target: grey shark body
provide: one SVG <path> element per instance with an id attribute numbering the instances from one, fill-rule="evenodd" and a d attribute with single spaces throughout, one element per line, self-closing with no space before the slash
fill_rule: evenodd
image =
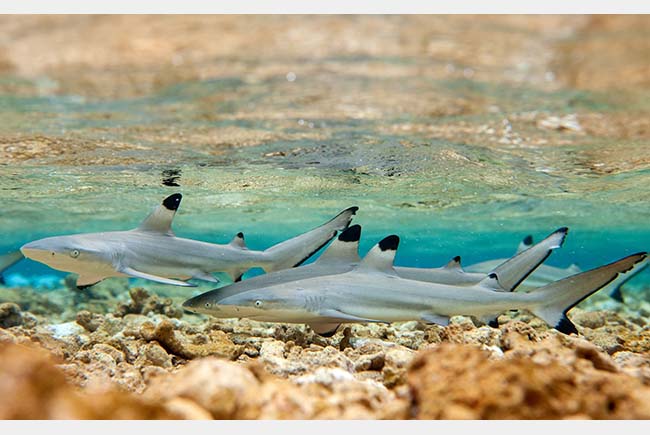
<path id="1" fill-rule="evenodd" d="M 135 230 L 92 233 L 52 237 L 39 240 L 24 245 L 21 250 L 26 257 L 42 262 L 53 268 L 78 274 L 77 286 L 82 287 L 94 284 L 108 277 L 132 277 L 146 279 L 166 284 L 190 286 L 185 280 L 193 278 L 214 282 L 219 282 L 211 273 L 226 272 L 234 279 L 239 279 L 244 272 L 253 267 L 260 267 L 267 271 L 279 270 L 300 264 L 316 252 L 336 235 L 338 230 L 346 229 L 358 207 L 348 208 L 326 223 L 312 230 L 262 251 L 248 250 L 245 245 L 243 236 L 240 232 L 229 244 L 220 245 L 176 237 L 171 229 L 171 224 L 182 197 L 179 193 L 168 197 Z"/>
<path id="2" fill-rule="evenodd" d="M 299 323 L 307 323 L 318 332 L 332 331 L 341 323 L 389 322 L 416 320 L 445 325 L 452 315 L 471 315 L 491 323 L 501 312 L 513 309 L 528 309 L 555 328 L 567 333 L 577 333 L 576 328 L 565 315 L 567 311 L 582 300 L 615 278 L 618 274 L 629 270 L 637 263 L 645 259 L 646 253 L 635 254 L 605 266 L 564 279 L 528 293 L 506 292 L 500 287 L 496 274 L 490 274 L 478 284 L 471 286 L 456 286 L 423 282 L 401 278 L 391 265 L 400 239 L 396 236 L 389 236 L 373 248 L 359 265 L 349 272 L 300 280 L 236 294 L 220 300 L 211 314 L 220 317 L 244 317 L 260 321 Z"/>
<path id="3" fill-rule="evenodd" d="M 1 255 L 0 256 L 0 284 L 4 284 L 4 280 L 1 274 L 7 269 L 25 257 L 23 255 L 20 251 L 14 251 Z"/>
<path id="4" fill-rule="evenodd" d="M 271 286 L 315 277 L 340 274 L 352 271 L 361 261 L 357 251 L 362 227 L 358 225 L 352 225 L 340 234 L 315 262 L 301 267 L 279 271 L 258 276 L 204 293 L 185 302 L 185 306 L 210 315 L 210 307 L 216 307 L 219 301 L 229 296 L 251 290 L 257 290 Z M 496 266 L 493 272 L 499 276 L 505 291 L 511 291 L 550 255 L 551 251 L 561 246 L 567 234 L 567 228 L 561 228 L 537 244 Z M 460 265 L 460 257 L 455 257 L 446 266 L 437 268 L 422 268 L 394 267 L 395 271 L 400 277 L 413 280 L 454 285 L 474 285 L 486 278 L 487 274 L 481 273 L 465 273 Z"/>

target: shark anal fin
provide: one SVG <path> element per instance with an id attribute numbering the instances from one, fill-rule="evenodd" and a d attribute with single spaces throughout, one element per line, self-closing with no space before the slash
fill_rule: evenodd
<path id="1" fill-rule="evenodd" d="M 234 282 L 238 282 L 242 281 L 243 274 L 241 274 L 235 278 Z"/>
<path id="2" fill-rule="evenodd" d="M 437 324 L 443 326 L 447 326 L 449 323 L 449 318 L 450 317 L 431 313 L 425 313 L 420 316 L 421 320 L 427 323 Z"/>
<path id="3" fill-rule="evenodd" d="M 120 272 L 131 277 L 144 279 L 165 284 L 180 286 L 191 287 L 195 287 L 197 285 L 186 282 L 163 277 L 158 276 L 150 274 L 133 269 L 129 267 L 124 267 L 118 270 Z"/>
<path id="4" fill-rule="evenodd" d="M 309 324 L 310 328 L 315 332 L 320 335 L 327 338 L 331 337 L 335 334 L 337 330 L 341 323 L 319 323 L 317 324 Z"/>

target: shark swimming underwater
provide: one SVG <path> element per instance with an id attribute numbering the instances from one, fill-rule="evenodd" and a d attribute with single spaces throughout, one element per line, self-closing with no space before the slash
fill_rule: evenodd
<path id="1" fill-rule="evenodd" d="M 257 290 L 275 285 L 314 277 L 346 273 L 354 269 L 361 262 L 358 252 L 361 229 L 360 225 L 351 225 L 340 234 L 315 262 L 297 268 L 287 269 L 258 276 L 204 293 L 186 301 L 183 306 L 192 311 L 210 315 L 218 308 L 219 301 L 229 296 L 251 290 Z M 568 232 L 568 228 L 560 228 L 535 245 L 498 265 L 493 271 L 499 276 L 505 291 L 510 291 L 547 258 L 553 250 L 561 247 Z M 479 273 L 465 273 L 460 266 L 460 257 L 455 257 L 446 266 L 438 268 L 423 268 L 395 267 L 396 273 L 403 278 L 436 283 L 460 285 L 474 285 L 486 278 L 487 274 Z"/>
<path id="2" fill-rule="evenodd" d="M 341 323 L 391 322 L 417 320 L 446 325 L 452 315 L 470 315 L 492 324 L 500 313 L 513 309 L 527 309 L 553 327 L 564 333 L 577 333 L 577 329 L 565 315 L 572 307 L 647 257 L 645 252 L 631 255 L 610 264 L 571 276 L 527 293 L 507 292 L 501 287 L 496 273 L 491 273 L 478 284 L 471 286 L 458 286 L 430 283 L 401 278 L 392 265 L 400 239 L 393 234 L 379 242 L 352 271 L 341 274 L 323 276 L 268 286 L 262 289 L 246 291 L 221 299 L 212 314 L 221 318 L 240 317 L 261 321 L 309 324 L 318 333 L 331 335 Z"/>
<path id="3" fill-rule="evenodd" d="M 4 279 L 2 275 L 3 272 L 17 262 L 24 258 L 23 254 L 19 251 L 14 251 L 1 255 L 0 256 L 0 284 L 4 284 Z"/>
<path id="4" fill-rule="evenodd" d="M 184 281 L 191 278 L 214 282 L 220 282 L 211 274 L 215 272 L 226 272 L 234 279 L 240 279 L 244 272 L 253 267 L 261 267 L 267 272 L 293 267 L 302 263 L 337 235 L 338 231 L 347 228 L 358 207 L 350 207 L 319 227 L 273 246 L 263 251 L 248 250 L 242 233 L 238 233 L 229 244 L 221 245 L 176 237 L 171 228 L 172 221 L 180 205 L 182 194 L 176 193 L 165 198 L 162 203 L 150 213 L 140 226 L 133 230 L 70 235 L 45 238 L 24 245 L 21 250 L 25 257 L 41 262 L 53 268 L 78 274 L 77 286 L 81 288 L 92 285 L 108 277 L 128 277 L 141 278 L 161 283 L 183 286 L 195 286 Z"/>

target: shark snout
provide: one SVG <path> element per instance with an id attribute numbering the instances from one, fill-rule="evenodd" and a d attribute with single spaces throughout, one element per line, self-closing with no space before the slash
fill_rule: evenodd
<path id="1" fill-rule="evenodd" d="M 55 252 L 49 244 L 45 243 L 41 240 L 37 240 L 26 244 L 21 247 L 20 250 L 25 257 L 41 261 L 45 256 L 50 256 L 55 253 Z"/>

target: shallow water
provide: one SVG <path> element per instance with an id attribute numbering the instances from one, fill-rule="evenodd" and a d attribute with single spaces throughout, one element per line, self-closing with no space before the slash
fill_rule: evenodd
<path id="1" fill-rule="evenodd" d="M 167 195 L 180 191 L 184 197 L 172 227 L 178 236 L 225 244 L 241 230 L 250 249 L 263 249 L 321 224 L 349 206 L 360 207 L 352 222 L 362 224 L 361 254 L 389 233 L 401 236 L 396 264 L 437 268 L 459 254 L 464 265 L 511 256 L 527 234 L 538 241 L 561 226 L 571 228 L 563 247 L 554 251 L 545 264 L 593 268 L 650 247 L 650 26 L 645 16 L 65 16 L 0 16 L 0 254 L 47 235 L 132 229 Z M 448 327 L 420 322 L 348 324 L 331 337 L 318 336 L 308 325 L 257 322 L 246 319 L 216 319 L 183 311 L 181 302 L 216 285 L 196 280 L 197 288 L 176 287 L 140 280 L 111 278 L 80 292 L 71 276 L 26 259 L 4 271 L 0 301 L 0 418 L 545 418 L 649 418 L 650 267 L 625 284 L 623 305 L 599 291 L 568 312 L 580 335 L 564 335 L 526 311 L 501 313 L 495 328 L 464 316 L 453 316 Z M 263 272 L 253 268 L 244 278 Z"/>
<path id="2" fill-rule="evenodd" d="M 413 49 L 413 41 L 401 41 L 403 49 L 349 50 L 333 47 L 312 56 L 284 47 L 277 57 L 256 61 L 255 49 L 196 61 L 191 66 L 203 77 L 186 79 L 154 67 L 161 78 L 146 91 L 120 91 L 119 68 L 97 74 L 86 88 L 75 83 L 62 66 L 47 73 L 22 75 L 19 68 L 5 72 L 2 84 L 7 91 L 0 96 L 2 164 L 0 172 L 3 203 L 1 252 L 15 249 L 25 242 L 50 235 L 133 228 L 163 196 L 178 191 L 186 195 L 174 225 L 178 235 L 225 244 L 237 231 L 244 231 L 251 248 L 262 248 L 313 227 L 352 204 L 361 207 L 354 221 L 363 225 L 362 253 L 386 234 L 396 233 L 403 239 L 396 262 L 405 265 L 440 265 L 456 254 L 466 263 L 509 256 L 521 238 L 530 233 L 539 239 L 562 225 L 571 228 L 566 244 L 549 259 L 549 264 L 593 267 L 650 247 L 650 150 L 647 133 L 648 89 L 643 82 L 613 90 L 606 87 L 586 88 L 579 80 L 581 67 L 557 62 L 590 44 L 593 23 L 585 25 L 583 18 L 549 17 L 541 30 L 523 32 L 524 23 L 496 17 L 484 21 L 482 31 L 495 37 L 495 59 L 450 54 L 443 44 L 462 41 L 454 28 L 430 36 L 427 50 Z M 8 272 L 47 273 L 45 268 L 25 261 Z M 507 34 L 522 31 L 520 45 L 507 46 Z M 605 26 L 600 30 L 615 42 L 626 36 Z M 143 66 L 132 60 L 123 69 L 126 74 Z M 554 27 L 561 30 L 560 42 L 548 36 Z M 531 59 L 530 46 L 536 46 L 541 59 Z M 182 69 L 187 62 L 173 57 L 172 63 Z M 408 18 L 390 18 L 393 26 Z M 422 32 L 417 18 L 414 32 Z"/>

